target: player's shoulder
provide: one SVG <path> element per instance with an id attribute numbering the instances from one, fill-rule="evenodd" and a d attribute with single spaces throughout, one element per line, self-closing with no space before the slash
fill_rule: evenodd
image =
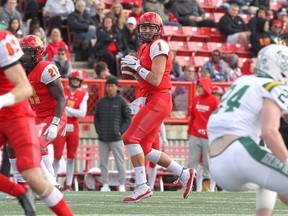
<path id="1" fill-rule="evenodd" d="M 12 33 L 6 30 L 1 30 L 0 33 L 0 41 L 4 40 L 5 39 L 7 35 L 12 35 Z"/>
<path id="2" fill-rule="evenodd" d="M 168 44 L 165 40 L 161 39 L 157 39 L 152 42 L 151 43 L 150 49 L 150 53 L 152 57 L 152 58 L 156 56 L 162 54 L 166 54 L 167 56 L 170 50 L 170 48 Z"/>

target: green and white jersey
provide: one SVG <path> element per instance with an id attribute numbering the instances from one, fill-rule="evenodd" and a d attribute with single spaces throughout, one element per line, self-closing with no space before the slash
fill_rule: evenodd
<path id="1" fill-rule="evenodd" d="M 275 102 L 284 111 L 288 110 L 288 87 L 281 83 L 268 78 L 263 78 L 252 76 L 244 76 L 237 79 L 223 96 L 217 110 L 210 116 L 207 127 L 209 143 L 210 144 L 216 139 L 225 135 L 234 135 L 246 137 L 247 136 L 251 137 L 256 143 L 259 143 L 261 134 L 260 116 L 264 98 L 268 98 Z M 278 122 L 278 119 L 274 120 Z"/>

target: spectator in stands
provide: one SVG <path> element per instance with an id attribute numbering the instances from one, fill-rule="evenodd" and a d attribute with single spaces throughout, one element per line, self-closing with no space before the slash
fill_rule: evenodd
<path id="1" fill-rule="evenodd" d="M 98 6 L 95 6 L 101 2 L 102 1 L 96 0 L 85 0 L 86 6 L 86 11 L 92 16 L 94 16 L 96 13 L 96 7 Z"/>
<path id="2" fill-rule="evenodd" d="M 127 20 L 127 15 L 123 8 L 122 3 L 121 5 L 120 1 L 115 1 L 112 5 L 110 10 L 109 13 L 110 14 L 113 16 L 114 16 L 115 22 L 115 26 L 118 27 L 119 31 L 120 29 L 121 31 L 126 24 Z"/>
<path id="3" fill-rule="evenodd" d="M 131 12 L 129 16 L 132 17 L 134 17 L 136 19 L 137 23 L 138 26 L 140 19 L 140 18 L 144 13 L 142 2 L 142 0 L 134 0 L 132 6 Z"/>
<path id="4" fill-rule="evenodd" d="M 123 48 L 122 36 L 120 30 L 115 26 L 115 22 L 114 17 L 109 14 L 107 14 L 104 19 L 103 22 L 103 26 L 99 27 L 97 30 L 97 41 L 94 47 L 93 48 L 93 52 L 94 56 L 98 57 L 102 57 L 104 60 L 108 65 L 110 71 L 113 75 L 117 77 L 118 73 L 118 69 L 116 65 L 116 56 L 119 52 L 123 52 L 122 48 Z"/>
<path id="5" fill-rule="evenodd" d="M 36 31 L 40 31 L 41 35 L 41 37 L 40 38 L 38 34 L 37 36 L 42 40 L 44 44 L 44 47 L 48 46 L 47 45 L 47 38 L 46 33 L 42 27 L 41 27 L 39 19 L 36 17 L 33 18 L 28 20 L 26 24 L 26 28 L 24 28 L 24 36 L 31 35 L 31 34 L 35 34 Z"/>
<path id="6" fill-rule="evenodd" d="M 72 66 L 71 61 L 67 59 L 67 51 L 64 47 L 60 47 L 58 50 L 57 55 L 56 54 L 53 58 L 53 60 L 55 64 L 58 68 L 62 78 L 67 78 L 72 71 Z"/>
<path id="7" fill-rule="evenodd" d="M 172 94 L 173 98 L 174 106 L 174 110 L 183 111 L 187 111 L 188 109 L 188 87 L 181 86 L 177 86 Z M 188 65 L 184 67 L 183 75 L 180 75 L 178 79 L 176 80 L 179 81 L 196 82 L 197 80 L 196 70 L 194 66 L 192 65 Z"/>
<path id="8" fill-rule="evenodd" d="M 69 49 L 67 45 L 63 40 L 61 35 L 61 31 L 57 28 L 54 28 L 51 32 L 51 40 L 48 44 L 46 48 L 46 51 L 48 55 L 48 60 L 51 61 L 53 60 L 54 56 L 57 56 L 59 48 L 64 48 L 65 50 L 67 59 L 70 60 L 70 53 Z"/>
<path id="9" fill-rule="evenodd" d="M 47 31 L 48 35 L 50 35 L 50 31 L 54 28 L 56 28 L 61 29 L 61 25 L 67 25 L 67 16 L 75 10 L 74 3 L 72 0 L 47 0 L 43 9 L 43 17 L 49 17 L 48 23 L 46 31 Z"/>
<path id="10" fill-rule="evenodd" d="M 204 9 L 200 6 L 196 0 L 176 0 L 173 4 L 172 9 L 171 11 L 179 22 L 184 26 L 193 26 L 204 27 L 202 26 L 209 27 L 215 27 L 215 22 L 209 19 L 205 19 L 205 13 Z"/>
<path id="11" fill-rule="evenodd" d="M 257 15 L 257 11 L 262 7 L 265 7 L 267 12 L 271 13 L 270 9 L 269 11 L 270 7 L 270 0 L 252 0 L 249 5 L 249 12 L 250 14 L 254 14 L 256 13 Z"/>
<path id="12" fill-rule="evenodd" d="M 284 39 L 283 40 L 284 34 L 281 33 L 281 32 L 283 28 L 283 24 L 281 20 L 278 20 L 276 19 L 272 21 L 272 24 L 269 31 L 268 30 L 268 34 L 269 34 L 271 39 L 273 42 L 273 43 L 282 45 L 286 45 L 286 43 Z"/>
<path id="13" fill-rule="evenodd" d="M 226 62 L 228 63 L 229 67 L 227 68 L 227 72 L 228 82 L 232 82 L 234 81 L 241 76 L 242 76 L 241 68 L 239 66 L 239 59 L 238 55 L 234 54 L 233 54 L 226 57 Z"/>
<path id="14" fill-rule="evenodd" d="M 213 85 L 212 92 L 213 95 L 219 98 L 220 101 L 221 99 L 222 95 L 223 97 L 224 91 L 222 87 L 221 89 L 221 87 L 217 85 Z"/>
<path id="15" fill-rule="evenodd" d="M 20 28 L 22 29 L 24 28 L 23 24 L 22 17 L 21 13 L 17 10 L 17 0 L 7 0 L 6 4 L 4 6 L 0 12 L 0 23 L 4 24 L 8 27 L 10 19 L 15 18 L 17 18 L 20 24 Z"/>
<path id="16" fill-rule="evenodd" d="M 41 28 L 36 28 L 32 33 L 32 35 L 36 35 L 38 37 L 43 41 L 44 46 L 45 50 L 47 46 L 47 40 L 45 32 L 43 35 L 43 32 L 39 29 Z"/>
<path id="17" fill-rule="evenodd" d="M 17 18 L 14 18 L 10 19 L 7 29 L 9 31 L 12 33 L 13 33 L 14 36 L 16 36 L 16 38 L 23 37 L 23 31 L 21 30 L 19 20 Z"/>
<path id="18" fill-rule="evenodd" d="M 74 169 L 74 163 L 75 157 L 80 140 L 79 118 L 83 118 L 86 116 L 87 108 L 87 101 L 89 97 L 88 92 L 82 89 L 81 88 L 84 78 L 81 70 L 71 72 L 68 77 L 68 86 L 65 86 L 64 89 L 66 101 L 66 105 L 65 110 L 67 114 L 66 136 L 59 136 L 53 141 L 54 147 L 54 159 L 53 166 L 55 173 L 58 173 L 60 162 L 62 156 L 65 143 L 66 143 L 67 153 L 66 180 L 65 183 L 64 191 L 72 191 L 72 185 Z"/>
<path id="19" fill-rule="evenodd" d="M 154 12 L 158 14 L 162 18 L 163 24 L 164 25 L 178 26 L 182 26 L 174 16 L 173 13 L 172 13 L 165 9 L 165 7 L 163 1 L 159 0 L 148 0 L 144 2 L 144 11 L 147 12 Z M 171 20 L 171 18 L 174 18 L 174 20 Z"/>
<path id="20" fill-rule="evenodd" d="M 96 27 L 95 23 L 92 18 L 85 10 L 85 1 L 83 0 L 77 0 L 75 6 L 75 11 L 69 14 L 67 19 L 67 23 L 69 27 L 72 31 L 76 32 L 76 40 L 83 41 L 82 46 L 83 49 L 85 50 L 89 47 L 90 43 L 93 43 L 93 38 L 95 41 L 96 37 Z"/>
<path id="21" fill-rule="evenodd" d="M 25 1 L 24 2 L 24 7 L 23 16 L 23 20 L 26 21 L 35 17 L 38 17 L 38 11 L 41 7 L 41 4 L 40 6 L 37 0 L 27 0 Z"/>
<path id="22" fill-rule="evenodd" d="M 140 41 L 138 35 L 139 34 L 138 31 L 136 22 L 137 22 L 135 18 L 134 17 L 130 17 L 127 19 L 127 23 L 126 25 L 123 29 L 122 32 L 124 56 L 130 53 L 136 53 L 140 44 Z"/>
<path id="23" fill-rule="evenodd" d="M 242 75 L 251 75 L 255 74 L 255 65 L 256 67 L 255 61 L 252 57 L 251 59 L 247 59 L 243 64 L 243 65 L 241 69 Z"/>
<path id="24" fill-rule="evenodd" d="M 264 6 L 260 6 L 255 15 L 256 16 L 254 16 L 249 20 L 248 25 L 249 30 L 252 32 L 256 31 L 257 25 L 257 18 L 262 18 L 266 19 L 267 15 L 267 10 Z"/>
<path id="25" fill-rule="evenodd" d="M 273 20 L 277 19 L 278 20 L 282 21 L 283 24 L 287 22 L 288 21 L 287 18 L 288 18 L 287 15 L 288 15 L 287 10 L 285 7 L 280 8 L 277 12 L 274 13 L 274 17 L 271 19 L 270 19 L 269 23 L 271 27 L 272 25 Z"/>
<path id="26" fill-rule="evenodd" d="M 181 66 L 178 62 L 176 58 L 176 51 L 172 51 L 172 56 L 173 54 L 172 61 L 172 65 L 173 63 L 172 67 L 171 74 L 170 72 L 171 78 L 172 80 L 176 80 L 182 75 L 183 75 L 182 67 Z"/>
<path id="27" fill-rule="evenodd" d="M 269 25 L 269 21 L 263 18 L 257 18 L 257 27 L 255 32 L 252 32 L 251 37 L 250 35 L 251 50 L 253 57 L 257 57 L 258 52 L 264 47 L 274 42 L 271 39 L 269 33 L 268 35 Z"/>
<path id="28" fill-rule="evenodd" d="M 243 20 L 239 15 L 239 7 L 236 3 L 232 3 L 225 14 L 221 18 L 219 22 L 218 27 L 222 35 L 228 36 L 227 37 L 227 43 L 239 43 L 243 45 L 245 45 L 249 44 L 249 38 L 251 33 L 250 32 L 247 26 Z"/>
<path id="29" fill-rule="evenodd" d="M 96 77 L 94 78 L 99 79 L 107 79 L 107 77 L 111 76 L 111 74 L 108 67 L 107 63 L 102 61 L 99 61 L 96 65 L 95 69 Z"/>
<path id="30" fill-rule="evenodd" d="M 102 25 L 104 17 L 105 17 L 104 11 L 106 6 L 105 5 L 103 2 L 98 2 L 100 3 L 96 4 L 96 12 L 94 16 L 92 17 L 95 23 L 96 27 L 100 26 L 99 25 L 99 24 Z"/>
<path id="31" fill-rule="evenodd" d="M 119 183 L 119 191 L 124 192 L 125 188 L 126 175 L 125 168 L 124 149 L 124 145 L 122 140 L 122 136 L 129 126 L 131 122 L 131 111 L 126 100 L 122 96 L 118 88 L 118 80 L 112 76 L 108 76 L 105 86 L 106 88 L 106 95 L 97 102 L 95 112 L 94 119 L 94 123 L 96 131 L 99 137 L 99 151 L 100 161 L 101 177 L 103 185 L 101 189 L 102 192 L 107 192 L 111 190 L 109 186 L 108 171 L 109 152 L 112 150 L 115 160 L 117 166 Z"/>
<path id="32" fill-rule="evenodd" d="M 227 80 L 227 68 L 225 63 L 221 58 L 221 53 L 220 51 L 216 49 L 211 53 L 211 59 L 205 63 L 202 67 L 202 77 L 206 77 L 203 74 L 208 72 L 209 74 L 210 79 L 214 82 L 226 82 Z"/>
<path id="33" fill-rule="evenodd" d="M 212 83 L 209 78 L 205 77 L 206 78 L 199 78 L 197 82 L 197 87 L 198 95 L 193 100 L 193 102 L 189 111 L 188 129 L 187 133 L 189 137 L 189 158 L 188 167 L 198 167 L 201 153 L 203 157 L 203 180 L 202 191 L 210 192 L 210 182 L 209 159 L 209 150 L 208 141 L 207 126 L 208 120 L 212 112 L 217 109 L 219 102 L 219 98 L 212 94 Z"/>

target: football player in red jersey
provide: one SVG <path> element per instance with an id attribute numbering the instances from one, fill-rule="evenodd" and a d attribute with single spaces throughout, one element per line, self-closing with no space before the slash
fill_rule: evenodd
<path id="1" fill-rule="evenodd" d="M 177 174 L 184 187 L 184 193 L 183 197 L 187 199 L 192 189 L 193 179 L 196 175 L 196 171 L 192 168 L 186 169 L 174 161 L 166 154 L 160 151 L 151 148 L 152 143 L 157 135 L 161 124 L 170 113 L 172 109 L 171 86 L 171 80 L 170 73 L 172 65 L 172 55 L 168 43 L 160 38 L 163 24 L 160 16 L 153 12 L 147 12 L 141 16 L 139 26 L 138 24 L 139 36 L 143 43 L 138 50 L 138 58 L 131 55 L 124 56 L 121 61 L 121 67 L 131 67 L 135 72 L 135 76 L 137 77 L 143 99 L 143 106 L 135 116 L 129 128 L 123 136 L 123 140 L 129 152 L 135 172 L 136 182 L 136 187 L 132 195 L 124 198 L 123 202 L 137 202 L 145 198 L 152 196 L 153 192 L 146 183 L 147 182 L 144 163 L 144 157 L 150 161 L 165 167 L 169 170 Z"/>
<path id="2" fill-rule="evenodd" d="M 60 78 L 60 74 L 56 65 L 51 62 L 42 60 L 45 54 L 43 42 L 36 35 L 29 35 L 20 40 L 20 45 L 24 53 L 20 60 L 21 63 L 25 70 L 32 88 L 32 95 L 29 99 L 32 108 L 36 114 L 36 122 L 40 138 L 40 142 L 42 153 L 42 158 L 41 165 L 43 174 L 46 180 L 58 187 L 60 186 L 56 181 L 54 170 L 46 149 L 46 148 L 58 135 L 65 135 L 65 126 L 67 121 L 67 117 L 65 111 L 65 97 L 63 87 Z M 13 159 L 13 150 L 8 148 L 10 158 L 10 162 L 15 174 L 15 176 L 18 182 L 25 182 L 18 173 L 15 164 L 15 159 Z"/>
<path id="3" fill-rule="evenodd" d="M 29 104 L 27 98 L 32 95 L 32 88 L 19 61 L 23 53 L 17 39 L 9 31 L 0 31 L 0 42 L 1 46 L 0 53 L 1 58 L 0 61 L 0 145 L 7 143 L 14 149 L 17 159 L 17 167 L 29 185 L 43 200 L 46 205 L 54 212 L 58 215 L 74 215 L 66 203 L 61 192 L 48 183 L 43 177 L 40 167 L 40 141 L 37 132 L 34 113 Z M 13 196 L 17 197 L 25 211 L 25 215 L 36 215 L 36 213 L 32 191 L 20 185 L 9 181 L 7 177 L 0 175 L 0 190 Z"/>
<path id="4" fill-rule="evenodd" d="M 59 136 L 53 141 L 54 147 L 54 159 L 53 166 L 56 174 L 57 174 L 59 167 L 60 160 L 62 155 L 65 142 L 67 146 L 67 157 L 66 176 L 66 180 L 65 184 L 64 191 L 71 191 L 72 189 L 71 187 L 73 178 L 74 168 L 74 161 L 77 149 L 79 144 L 80 139 L 79 132 L 79 118 L 85 117 L 87 110 L 87 101 L 89 97 L 88 92 L 80 88 L 83 81 L 83 73 L 81 70 L 77 70 L 70 73 L 68 77 L 68 85 L 64 89 L 66 100 L 66 108 L 67 115 L 66 136 L 63 137 Z"/>

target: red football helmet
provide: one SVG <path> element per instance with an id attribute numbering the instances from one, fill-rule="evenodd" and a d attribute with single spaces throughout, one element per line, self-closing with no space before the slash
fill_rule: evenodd
<path id="1" fill-rule="evenodd" d="M 74 88 L 80 88 L 82 84 L 84 78 L 83 73 L 83 71 L 79 70 L 74 70 L 76 71 L 72 71 L 69 75 L 68 77 L 69 83 L 68 82 L 69 86 L 70 86 Z M 75 79 L 79 81 L 79 84 L 76 85 L 72 80 L 76 80 Z"/>
<path id="2" fill-rule="evenodd" d="M 161 31 L 163 26 L 163 22 L 161 17 L 156 13 L 152 12 L 146 12 L 140 17 L 140 21 L 138 27 L 139 33 L 139 37 L 143 42 L 148 43 L 160 37 L 161 35 Z M 148 27 L 152 27 L 150 26 L 154 26 L 156 27 L 156 31 L 151 31 L 153 30 Z"/>
<path id="3" fill-rule="evenodd" d="M 24 53 L 20 60 L 24 68 L 29 70 L 32 66 L 32 70 L 36 64 L 44 58 L 45 52 L 44 45 L 41 39 L 38 37 L 34 35 L 29 35 L 25 37 L 20 41 L 20 45 Z"/>

